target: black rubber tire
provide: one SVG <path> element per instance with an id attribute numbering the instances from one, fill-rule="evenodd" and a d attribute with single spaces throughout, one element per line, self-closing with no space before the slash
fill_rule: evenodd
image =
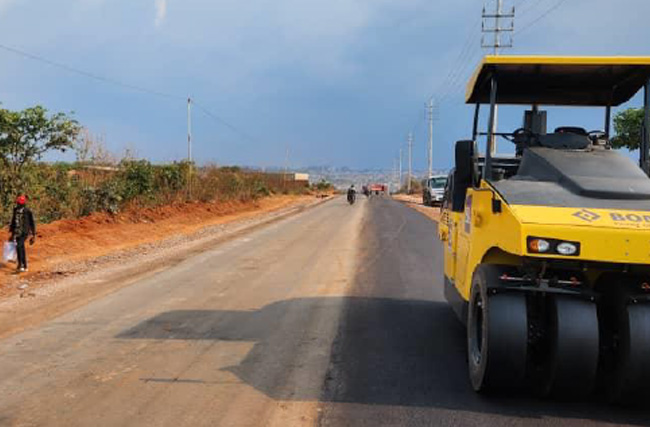
<path id="1" fill-rule="evenodd" d="M 599 330 L 596 304 L 590 301 L 564 296 L 550 296 L 548 307 L 549 322 L 547 331 L 549 335 L 549 347 L 548 362 L 542 389 L 542 394 L 559 398 L 581 399 L 592 393 L 595 386 L 598 368 L 599 348 Z"/>
<path id="2" fill-rule="evenodd" d="M 631 304 L 621 301 L 617 322 L 618 338 L 615 370 L 612 384 L 608 388 L 610 400 L 618 404 L 638 403 L 640 399 L 646 400 L 650 390 L 650 305 L 646 303 L 642 304 Z"/>
<path id="3" fill-rule="evenodd" d="M 478 266 L 473 276 L 467 324 L 468 360 L 470 380 L 475 391 L 482 392 L 517 389 L 523 386 L 526 372 L 526 364 L 528 344 L 528 328 L 526 299 L 523 293 L 493 293 L 490 288 L 498 284 L 500 268 L 497 266 L 483 264 Z"/>

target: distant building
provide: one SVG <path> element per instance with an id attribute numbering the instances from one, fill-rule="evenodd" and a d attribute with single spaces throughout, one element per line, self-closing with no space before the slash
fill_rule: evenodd
<path id="1" fill-rule="evenodd" d="M 305 173 L 292 173 L 288 175 L 291 180 L 298 182 L 309 182 L 309 174 Z"/>

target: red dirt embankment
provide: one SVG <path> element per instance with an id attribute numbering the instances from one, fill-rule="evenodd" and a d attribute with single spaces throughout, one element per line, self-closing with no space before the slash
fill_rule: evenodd
<path id="1" fill-rule="evenodd" d="M 177 235 L 189 235 L 206 227 L 238 220 L 287 207 L 314 197 L 315 196 L 276 196 L 254 201 L 231 201 L 200 203 L 186 203 L 143 209 L 131 209 L 116 215 L 98 213 L 79 219 L 58 221 L 48 224 L 37 226 L 37 240 L 35 245 L 27 247 L 30 273 L 15 275 L 15 264 L 11 263 L 0 268 L 0 297 L 15 293 L 14 285 L 24 280 L 41 280 L 53 275 L 66 275 L 71 272 L 55 271 L 57 264 L 73 261 L 80 261 L 100 257 L 114 252 L 133 248 Z M 0 237 L 9 238 L 6 230 Z"/>

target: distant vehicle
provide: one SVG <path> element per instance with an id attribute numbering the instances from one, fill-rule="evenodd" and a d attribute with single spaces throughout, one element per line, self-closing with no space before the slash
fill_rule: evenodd
<path id="1" fill-rule="evenodd" d="M 347 200 L 350 205 L 353 205 L 356 200 L 356 191 L 353 186 L 347 191 Z"/>
<path id="2" fill-rule="evenodd" d="M 423 204 L 426 206 L 431 206 L 438 205 L 442 204 L 444 194 L 444 190 L 447 182 L 447 177 L 443 175 L 436 175 L 422 181 L 422 192 Z"/>
<path id="3" fill-rule="evenodd" d="M 386 194 L 389 187 L 385 184 L 371 184 L 369 188 L 371 194 L 379 195 L 382 194 Z"/>

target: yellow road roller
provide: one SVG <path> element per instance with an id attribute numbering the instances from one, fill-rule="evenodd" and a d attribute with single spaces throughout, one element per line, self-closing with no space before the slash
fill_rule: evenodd
<path id="1" fill-rule="evenodd" d="M 585 397 L 599 390 L 618 402 L 646 397 L 650 391 L 650 180 L 647 175 L 650 132 L 650 57 L 580 57 L 486 56 L 469 83 L 465 102 L 475 106 L 472 139 L 455 143 L 455 166 L 448 179 L 438 232 L 444 248 L 445 297 L 466 326 L 469 374 L 472 386 L 478 392 L 501 390 L 534 390 L 542 395 L 573 398 Z M 643 96 L 645 108 L 639 166 L 631 157 L 610 148 L 611 110 L 638 95 Z M 602 122 L 603 128 L 591 131 L 564 121 L 570 111 L 562 107 L 574 107 L 598 113 L 596 124 Z M 504 133 L 496 130 L 497 106 L 507 104 L 510 111 L 521 108 L 522 126 Z M 496 144 L 507 149 L 508 155 L 496 155 Z M 485 140 L 484 151 L 478 153 L 477 140 Z M 480 123 L 487 121 L 487 131 L 480 132 Z"/>

